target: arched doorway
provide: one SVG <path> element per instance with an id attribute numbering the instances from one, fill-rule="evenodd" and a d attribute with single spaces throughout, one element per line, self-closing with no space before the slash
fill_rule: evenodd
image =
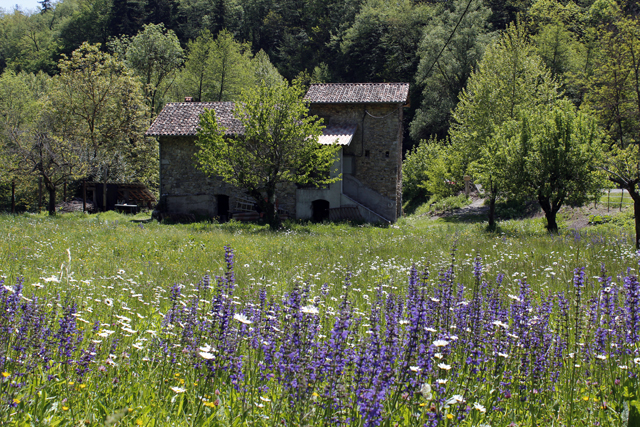
<path id="1" fill-rule="evenodd" d="M 229 196 L 225 195 L 216 195 L 217 207 L 217 215 L 219 223 L 227 222 L 229 219 Z"/>
<path id="2" fill-rule="evenodd" d="M 329 219 L 329 212 L 330 204 L 328 201 L 321 199 L 312 202 L 312 220 L 315 222 L 321 222 L 325 220 Z"/>

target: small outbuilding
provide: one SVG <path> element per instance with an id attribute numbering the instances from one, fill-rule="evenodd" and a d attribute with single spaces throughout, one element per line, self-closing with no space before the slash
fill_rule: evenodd
<path id="1" fill-rule="evenodd" d="M 326 126 L 318 144 L 338 144 L 342 147 L 336 160 L 342 180 L 321 188 L 311 187 L 302 188 L 293 184 L 284 185 L 278 189 L 278 208 L 282 214 L 299 219 L 364 220 L 370 222 L 394 222 L 401 216 L 402 196 L 402 156 L 403 108 L 408 105 L 409 83 L 350 83 L 344 84 L 312 84 L 304 98 L 309 102 L 310 114 L 323 118 Z M 209 177 L 195 167 L 195 140 L 200 115 L 207 109 L 214 109 L 218 120 L 231 136 L 242 132 L 241 123 L 233 117 L 234 104 L 230 102 L 182 102 L 167 104 L 145 134 L 159 138 L 160 154 L 160 204 L 167 213 L 202 215 L 216 217 L 222 221 L 232 218 L 253 218 L 254 202 L 242 190 L 226 183 L 220 177 Z"/>

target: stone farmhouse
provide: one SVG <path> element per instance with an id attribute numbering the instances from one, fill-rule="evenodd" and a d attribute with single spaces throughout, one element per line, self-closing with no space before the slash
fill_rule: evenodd
<path id="1" fill-rule="evenodd" d="M 401 216 L 402 194 L 402 162 L 403 108 L 408 105 L 409 83 L 357 83 L 353 84 L 312 84 L 304 98 L 309 102 L 310 114 L 323 118 L 326 127 L 318 142 L 322 144 L 338 144 L 342 147 L 336 160 L 337 171 L 343 178 L 338 182 L 322 187 L 303 187 L 288 183 L 277 190 L 277 206 L 281 213 L 297 219 L 333 220 L 352 219 L 373 222 L 394 222 Z M 229 135 L 240 135 L 243 130 L 239 121 L 233 117 L 234 102 L 182 102 L 166 104 L 145 135 L 159 137 L 160 155 L 160 193 L 163 210 L 170 213 L 204 215 L 218 218 L 223 221 L 232 218 L 247 219 L 257 215 L 253 201 L 240 189 L 225 183 L 220 177 L 209 177 L 195 167 L 195 138 L 200 115 L 205 109 L 214 109 L 218 120 Z"/>

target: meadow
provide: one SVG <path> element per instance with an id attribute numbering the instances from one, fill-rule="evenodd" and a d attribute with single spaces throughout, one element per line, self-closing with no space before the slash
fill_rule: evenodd
<path id="1" fill-rule="evenodd" d="M 637 374 L 639 369 L 640 287 L 637 277 L 639 259 L 627 223 L 612 221 L 580 231 L 563 228 L 559 235 L 548 236 L 540 219 L 501 222 L 499 232 L 487 233 L 483 224 L 410 218 L 385 228 L 364 225 L 287 223 L 278 233 L 259 226 L 234 223 L 158 224 L 141 215 L 135 217 L 110 213 L 95 215 L 66 215 L 52 218 L 36 215 L 0 216 L 0 347 L 0 425 L 285 426 L 351 425 L 358 426 L 548 426 L 636 425 L 640 417 Z"/>

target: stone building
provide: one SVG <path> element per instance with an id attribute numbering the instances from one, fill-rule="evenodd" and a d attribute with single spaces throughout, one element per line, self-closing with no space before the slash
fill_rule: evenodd
<path id="1" fill-rule="evenodd" d="M 309 102 L 310 114 L 323 118 L 326 127 L 318 142 L 322 144 L 338 144 L 342 146 L 336 160 L 342 180 L 321 188 L 301 188 L 293 184 L 284 185 L 278 189 L 278 209 L 292 217 L 302 219 L 363 219 L 370 222 L 394 222 L 400 217 L 402 201 L 402 160 L 403 110 L 408 100 L 409 83 L 360 83 L 356 84 L 313 84 L 304 98 Z M 184 102 L 167 104 L 147 131 L 147 135 L 159 137 L 160 153 L 160 191 L 162 208 L 169 213 L 185 213 L 219 217 L 223 221 L 233 216 L 246 218 L 253 209 L 253 202 L 243 191 L 228 184 L 216 177 L 209 177 L 195 167 L 195 138 L 200 114 L 206 109 L 215 109 L 216 116 L 229 135 L 242 134 L 242 125 L 233 116 L 233 102 Z"/>

